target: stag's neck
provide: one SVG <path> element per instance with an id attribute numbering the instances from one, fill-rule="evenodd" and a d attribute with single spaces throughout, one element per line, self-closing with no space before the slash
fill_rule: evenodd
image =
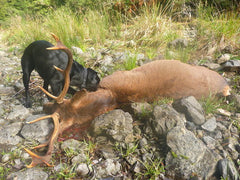
<path id="1" fill-rule="evenodd" d="M 54 103 L 48 103 L 44 105 L 44 109 L 45 113 L 50 114 L 56 112 L 61 115 L 60 116 L 62 121 L 69 122 L 69 124 L 74 124 L 74 123 L 82 125 L 85 124 L 90 123 L 94 118 L 98 116 L 114 109 L 118 106 L 117 102 L 116 101 L 116 96 L 111 90 L 99 88 L 97 91 L 93 92 L 80 91 L 75 94 L 71 99 L 65 99 L 62 104 Z"/>
<path id="2" fill-rule="evenodd" d="M 116 97 L 112 91 L 107 89 L 103 89 L 101 88 L 94 92 L 87 92 L 83 93 L 77 92 L 74 96 L 70 101 L 70 106 L 66 108 L 70 108 L 69 111 L 79 117 L 73 119 L 78 119 L 77 121 L 82 123 L 87 122 L 88 122 L 98 116 L 116 108 L 118 105 L 116 101 Z"/>

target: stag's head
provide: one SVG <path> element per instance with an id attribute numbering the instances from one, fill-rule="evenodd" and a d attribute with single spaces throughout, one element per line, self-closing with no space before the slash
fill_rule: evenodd
<path id="1" fill-rule="evenodd" d="M 63 74 L 65 81 L 63 89 L 59 96 L 57 97 L 51 94 L 47 91 L 41 87 L 39 87 L 44 93 L 53 99 L 54 99 L 54 102 L 50 102 L 44 105 L 44 109 L 47 114 L 52 114 L 37 119 L 27 123 L 33 123 L 39 121 L 43 119 L 52 118 L 54 123 L 54 130 L 51 137 L 48 142 L 35 147 L 34 149 L 40 148 L 41 147 L 48 146 L 48 150 L 45 156 L 39 156 L 31 151 L 27 149 L 25 149 L 30 155 L 32 158 L 32 163 L 28 166 L 26 167 L 33 167 L 39 164 L 45 163 L 49 166 L 52 166 L 48 163 L 50 159 L 53 149 L 54 143 L 58 136 L 60 132 L 61 132 L 66 128 L 72 125 L 73 124 L 73 120 L 71 115 L 69 115 L 73 112 L 71 110 L 71 106 L 69 106 L 70 102 L 74 100 L 78 100 L 78 99 L 82 93 L 79 92 L 73 100 L 69 99 L 64 99 L 65 96 L 68 90 L 70 82 L 70 76 L 69 74 L 73 63 L 73 59 L 72 52 L 64 45 L 63 44 L 56 35 L 52 34 L 51 34 L 56 41 L 57 42 L 56 46 L 48 48 L 46 49 L 51 50 L 61 50 L 65 51 L 68 56 L 68 63 L 66 69 L 64 70 L 54 66 L 55 68 Z M 59 123 L 59 122 L 61 118 L 62 123 Z"/>

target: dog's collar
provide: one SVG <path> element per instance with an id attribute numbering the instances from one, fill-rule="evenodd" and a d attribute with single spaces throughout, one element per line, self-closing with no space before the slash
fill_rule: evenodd
<path id="1" fill-rule="evenodd" d="M 88 68 L 84 68 L 83 75 L 83 79 L 82 88 L 86 88 L 87 74 L 88 74 L 87 69 Z"/>

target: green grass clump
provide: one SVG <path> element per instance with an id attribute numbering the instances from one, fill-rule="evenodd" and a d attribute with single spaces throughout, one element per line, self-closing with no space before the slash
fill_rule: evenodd
<path id="1" fill-rule="evenodd" d="M 117 143 L 115 145 L 115 150 L 119 152 L 117 153 L 120 153 L 120 156 L 124 158 L 131 156 L 135 156 L 133 155 L 136 154 L 136 151 L 138 147 L 138 143 L 134 142 L 136 143 L 129 145 L 127 143 L 126 148 L 124 148 Z"/>
<path id="2" fill-rule="evenodd" d="M 216 43 L 216 40 L 220 41 L 220 39 L 224 36 L 225 40 L 231 43 L 235 46 L 239 46 L 240 34 L 240 23 L 239 14 L 234 12 L 222 13 L 219 11 L 215 12 L 217 10 L 212 7 L 203 7 L 201 3 L 200 3 L 197 10 L 198 10 L 198 17 L 195 21 L 194 23 L 196 23 L 198 30 L 199 34 L 197 35 L 203 39 L 207 40 L 210 42 Z"/>
<path id="3" fill-rule="evenodd" d="M 55 175 L 50 176 L 50 178 L 63 179 L 70 179 L 75 178 L 77 174 L 76 173 L 74 170 L 75 168 L 75 166 L 69 166 L 66 164 L 62 163 L 61 169 L 57 172 L 56 173 Z"/>
<path id="4" fill-rule="evenodd" d="M 200 103 L 201 103 L 205 113 L 208 115 L 209 114 L 213 114 L 217 112 L 217 109 L 221 108 L 222 109 L 232 112 L 236 110 L 235 107 L 236 109 L 235 104 L 235 102 L 228 103 L 228 102 L 225 97 L 220 98 L 213 96 L 210 95 L 210 96 L 206 98 L 202 98 L 200 101 Z"/>
<path id="5" fill-rule="evenodd" d="M 125 70 L 129 70 L 133 69 L 137 67 L 137 63 L 136 65 L 137 61 L 137 57 L 135 56 L 133 57 L 129 57 L 125 60 L 123 65 Z"/>
<path id="6" fill-rule="evenodd" d="M 144 168 L 143 172 L 139 173 L 138 174 L 139 179 L 140 177 L 149 179 L 153 180 L 152 179 L 160 178 L 159 177 L 160 174 L 164 174 L 165 172 L 165 167 L 163 163 L 163 160 L 158 158 L 156 158 L 153 160 L 150 159 L 144 162 L 141 162 L 141 163 L 144 167 Z"/>
<path id="7" fill-rule="evenodd" d="M 4 180 L 8 174 L 8 172 L 12 169 L 4 166 L 0 166 L 0 180 Z"/>
<path id="8" fill-rule="evenodd" d="M 170 48 L 170 49 L 168 48 L 166 49 L 165 56 L 166 59 L 177 59 L 183 62 L 185 62 L 185 63 L 190 61 L 191 59 L 191 53 L 193 50 L 193 48 L 189 47 L 185 47 L 187 48 L 176 48 L 174 49 Z"/>

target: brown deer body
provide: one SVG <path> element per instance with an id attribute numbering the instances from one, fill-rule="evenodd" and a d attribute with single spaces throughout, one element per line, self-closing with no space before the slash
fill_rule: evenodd
<path id="1" fill-rule="evenodd" d="M 59 134 L 74 124 L 82 125 L 91 123 L 94 118 L 100 115 L 116 108 L 125 103 L 138 102 L 144 101 L 151 102 L 160 98 L 169 97 L 176 99 L 188 96 L 194 96 L 197 98 L 206 97 L 212 94 L 222 93 L 225 96 L 229 95 L 229 91 L 230 89 L 223 77 L 222 77 L 217 73 L 206 68 L 197 66 L 190 65 L 173 60 L 160 60 L 158 61 L 154 61 L 129 71 L 121 71 L 113 73 L 113 74 L 102 79 L 99 86 L 98 90 L 94 92 L 80 91 L 75 94 L 71 99 L 63 99 L 68 87 L 68 73 L 64 71 L 66 81 L 66 85 L 63 93 L 57 98 L 42 90 L 48 95 L 56 99 L 57 102 L 53 103 L 48 103 L 44 105 L 45 112 L 52 115 L 40 118 L 30 123 L 32 123 L 52 116 L 55 125 L 55 129 L 49 142 L 35 147 L 49 146 L 48 150 L 45 156 L 39 156 L 26 149 L 26 150 L 32 157 L 33 160 L 29 168 L 41 163 L 45 163 L 48 165 L 53 149 L 54 142 Z M 71 52 L 55 37 L 58 43 L 56 47 L 50 49 L 61 49 L 65 50 L 69 57 L 69 61 L 71 62 L 72 58 Z"/>
<path id="2" fill-rule="evenodd" d="M 153 101 L 159 98 L 166 97 L 170 97 L 176 99 L 188 96 L 194 96 L 199 99 L 200 98 L 209 96 L 210 93 L 214 94 L 219 93 L 225 94 L 224 88 L 228 86 L 226 82 L 219 74 L 204 67 L 198 66 L 194 66 L 187 64 L 174 60 L 157 60 L 159 61 L 154 61 L 134 69 L 130 71 L 122 71 L 116 72 L 111 75 L 104 78 L 100 83 L 100 87 L 111 90 L 115 94 L 117 102 L 122 103 L 130 102 L 147 101 Z"/>

